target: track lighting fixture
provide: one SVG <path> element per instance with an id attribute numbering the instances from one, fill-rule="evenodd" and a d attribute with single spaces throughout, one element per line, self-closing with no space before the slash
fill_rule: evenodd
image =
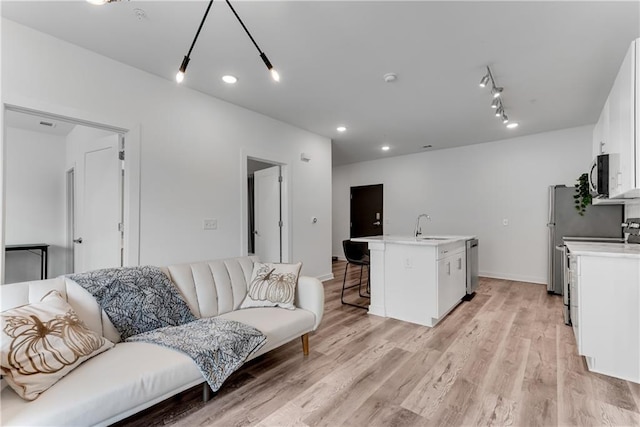
<path id="1" fill-rule="evenodd" d="M 495 109 L 495 116 L 501 119 L 503 123 L 508 128 L 512 129 L 517 127 L 519 123 L 510 122 L 506 114 L 504 107 L 502 94 L 504 89 L 501 87 L 497 86 L 491 70 L 489 66 L 486 66 L 487 73 L 482 78 L 479 85 L 483 88 L 488 86 L 489 82 L 491 85 L 491 93 L 493 97 L 491 104 L 490 103 L 491 108 Z"/>

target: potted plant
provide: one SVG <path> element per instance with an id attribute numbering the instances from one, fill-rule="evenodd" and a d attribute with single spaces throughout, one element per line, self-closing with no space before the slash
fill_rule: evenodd
<path id="1" fill-rule="evenodd" d="M 583 173 L 577 180 L 576 190 L 576 194 L 574 195 L 575 207 L 579 214 L 579 215 L 583 216 L 587 206 L 592 203 L 592 197 L 590 192 L 589 181 L 589 177 L 587 173 Z"/>

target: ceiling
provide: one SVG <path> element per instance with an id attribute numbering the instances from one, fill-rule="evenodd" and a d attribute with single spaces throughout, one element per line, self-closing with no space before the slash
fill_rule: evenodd
<path id="1" fill-rule="evenodd" d="M 629 44 L 640 35 L 640 2 L 530 1 L 459 1 L 235 1 L 235 8 L 281 75 L 280 83 L 273 82 L 250 41 L 223 0 L 215 1 L 191 57 L 183 85 L 333 139 L 333 165 L 425 151 L 423 146 L 432 144 L 431 150 L 460 146 L 595 123 Z M 77 1 L 2 1 L 2 16 L 172 81 L 189 46 L 208 3 L 201 1 L 131 1 L 97 6 Z M 504 106 L 509 117 L 521 126 L 507 130 L 489 107 L 491 95 L 477 86 L 489 64 L 499 85 L 504 87 Z M 223 74 L 235 75 L 239 82 L 231 87 L 220 80 Z M 398 74 L 397 82 L 386 84 L 382 76 L 390 71 Z M 349 128 L 342 134 L 335 130 L 339 124 Z M 145 11 L 141 19 L 135 14 L 135 8 Z M 379 149 L 385 144 L 392 148 L 385 153 Z"/>
<path id="2" fill-rule="evenodd" d="M 5 114 L 5 125 L 8 127 L 12 127 L 35 132 L 44 133 L 50 135 L 63 136 L 67 136 L 76 125 L 68 122 L 24 113 L 15 111 L 8 110 Z M 45 125 L 41 123 L 50 123 L 52 126 Z"/>

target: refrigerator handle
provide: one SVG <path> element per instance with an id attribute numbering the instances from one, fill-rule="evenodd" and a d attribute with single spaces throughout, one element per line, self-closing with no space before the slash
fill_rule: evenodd
<path id="1" fill-rule="evenodd" d="M 552 293 L 553 289 L 554 265 L 555 256 L 555 244 L 554 246 L 555 238 L 555 227 L 556 226 L 552 225 L 548 227 L 548 236 L 549 240 L 548 245 L 548 276 L 547 291 Z"/>

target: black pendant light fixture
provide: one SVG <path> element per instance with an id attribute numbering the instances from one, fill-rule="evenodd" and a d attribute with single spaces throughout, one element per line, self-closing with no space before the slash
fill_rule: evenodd
<path id="1" fill-rule="evenodd" d="M 279 74 L 273 66 L 264 52 L 260 48 L 242 20 L 237 13 L 234 8 L 228 0 L 225 0 L 227 4 L 250 39 L 251 41 L 258 51 L 260 57 L 270 72 L 273 79 L 277 82 L 279 82 L 280 78 Z M 176 81 L 179 83 L 183 81 L 187 66 L 190 60 L 190 56 L 211 7 L 214 0 L 210 0 L 204 15 L 199 26 L 190 48 L 187 54 L 183 59 L 182 63 L 176 76 Z"/>
<path id="2" fill-rule="evenodd" d="M 279 82 L 280 80 L 280 76 L 266 55 L 260 48 L 244 23 L 234 8 L 231 4 L 229 0 L 225 0 L 227 4 L 259 53 L 260 57 L 269 71 L 274 81 Z M 183 80 L 189 63 L 191 54 L 197 40 L 213 3 L 213 0 L 210 0 L 207 7 L 191 45 L 186 56 L 183 59 L 178 72 L 176 75 L 176 81 L 180 84 Z M 97 5 L 102 5 L 107 3 L 118 2 L 122 0 L 87 0 L 89 3 Z"/>

